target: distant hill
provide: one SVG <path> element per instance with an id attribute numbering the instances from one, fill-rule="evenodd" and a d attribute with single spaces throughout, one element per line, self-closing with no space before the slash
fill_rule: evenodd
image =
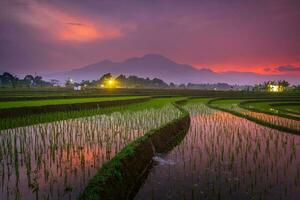
<path id="1" fill-rule="evenodd" d="M 294 84 L 299 84 L 300 80 L 297 76 L 271 75 L 264 75 L 248 72 L 231 72 L 217 73 L 207 69 L 197 69 L 190 65 L 184 64 L 179 64 L 159 54 L 148 54 L 141 57 L 136 57 L 128 59 L 122 62 L 113 62 L 109 60 L 105 60 L 77 69 L 69 71 L 57 73 L 45 76 L 48 79 L 54 78 L 63 81 L 69 78 L 71 78 L 77 81 L 86 80 L 96 80 L 105 73 L 111 73 L 114 75 L 118 75 L 122 74 L 127 75 L 135 75 L 143 77 L 156 78 L 160 78 L 167 82 L 182 83 L 186 83 L 190 82 L 195 83 L 214 83 L 223 82 L 231 84 L 253 84 L 260 83 L 264 81 L 285 79 Z"/>

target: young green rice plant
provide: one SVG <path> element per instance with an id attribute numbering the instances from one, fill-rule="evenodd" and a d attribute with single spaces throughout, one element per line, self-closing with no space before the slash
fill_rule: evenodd
<path id="1" fill-rule="evenodd" d="M 75 110 L 60 112 L 49 112 L 38 114 L 34 114 L 30 115 L 11 118 L 4 118 L 0 120 L 0 130 L 2 130 L 19 127 L 42 123 L 57 121 L 82 117 L 87 117 L 96 115 L 107 114 L 115 112 L 137 111 L 149 108 L 160 108 L 169 103 L 175 102 L 176 101 L 182 99 L 182 97 L 172 97 L 168 98 L 154 98 L 149 100 L 145 102 L 137 103 L 126 105 L 118 105 L 111 107 L 100 107 L 96 109 L 89 109 Z"/>
<path id="2" fill-rule="evenodd" d="M 300 172 L 299 168 L 300 164 L 300 136 L 293 135 L 263 126 L 257 124 L 246 119 L 237 117 L 231 114 L 211 109 L 202 104 L 188 104 L 184 107 L 191 113 L 191 126 L 187 134 L 182 143 L 166 154 L 161 155 L 159 160 L 150 173 L 144 184 L 136 196 L 136 200 L 148 197 L 154 199 L 177 199 L 179 194 L 184 194 L 184 199 L 194 199 L 196 194 L 198 199 L 298 199 L 300 192 L 299 182 Z"/>
<path id="3" fill-rule="evenodd" d="M 226 111 L 236 113 L 239 115 L 243 116 L 246 118 L 264 125 L 280 130 L 284 130 L 293 133 L 300 133 L 300 121 L 298 120 L 282 117 L 276 115 L 272 115 L 260 112 L 257 112 L 249 110 L 243 108 L 238 105 L 239 104 L 241 100 L 233 100 L 229 99 L 231 100 L 218 100 L 211 102 L 210 103 L 211 106 L 215 108 L 219 108 Z"/>
<path id="4" fill-rule="evenodd" d="M 157 128 L 167 123 L 180 116 L 181 112 L 171 104 L 155 109 L 146 109 L 133 112 L 134 111 L 115 112 L 109 115 L 97 115 L 90 117 L 72 119 L 12 129 L 3 130 L 0 134 L 0 199 L 13 199 L 17 198 L 26 199 L 75 199 L 80 192 L 84 189 L 89 180 L 104 163 L 109 160 L 117 153 L 129 143 L 152 129 Z"/>
<path id="5" fill-rule="evenodd" d="M 240 107 L 236 104 L 233 104 L 231 108 L 231 110 L 238 112 L 244 115 L 250 116 L 266 122 L 280 126 L 286 127 L 300 131 L 300 121 L 286 118 L 274 115 L 265 114 L 265 113 L 256 112 L 244 109 Z"/>

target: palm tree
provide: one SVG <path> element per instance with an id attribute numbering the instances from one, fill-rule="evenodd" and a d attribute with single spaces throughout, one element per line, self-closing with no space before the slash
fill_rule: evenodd
<path id="1" fill-rule="evenodd" d="M 290 84 L 288 81 L 284 80 L 280 80 L 279 79 L 278 84 L 280 91 L 282 91 L 286 90 L 286 89 Z"/>

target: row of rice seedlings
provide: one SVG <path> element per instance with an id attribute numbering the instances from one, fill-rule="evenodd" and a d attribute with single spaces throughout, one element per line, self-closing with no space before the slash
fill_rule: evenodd
<path id="1" fill-rule="evenodd" d="M 149 109 L 133 112 L 112 113 L 111 115 L 101 115 L 85 118 L 81 118 L 36 125 L 25 127 L 0 131 L 0 199 L 74 199 L 83 190 L 91 176 L 93 176 L 103 163 L 110 159 L 127 144 L 139 137 L 151 129 L 157 128 L 180 116 L 180 111 L 172 105 L 167 105 L 159 109 Z"/>
<path id="2" fill-rule="evenodd" d="M 265 114 L 265 113 L 256 112 L 244 109 L 240 107 L 236 104 L 231 104 L 233 105 L 229 108 L 233 111 L 235 111 L 241 113 L 241 114 L 253 117 L 263 121 L 265 121 L 272 124 L 285 127 L 296 130 L 300 131 L 300 121 L 286 118 L 274 115 Z"/>
<path id="3" fill-rule="evenodd" d="M 224 112 L 214 111 L 203 105 L 187 105 L 186 108 L 190 111 L 192 120 L 190 129 L 182 143 L 162 158 L 166 160 L 173 161 L 168 165 L 164 163 L 154 167 L 144 185 L 140 190 L 135 199 L 144 199 L 144 197 L 149 197 L 149 199 L 297 199 L 300 195 L 300 137 L 282 132 L 262 126 L 247 120 Z"/>
<path id="4" fill-rule="evenodd" d="M 157 98 L 151 99 L 145 102 L 136 103 L 132 104 L 124 105 L 118 105 L 110 107 L 102 107 L 90 109 L 75 110 L 71 110 L 58 112 L 48 112 L 40 114 L 34 114 L 30 115 L 11 118 L 4 118 L 0 120 L 0 130 L 2 130 L 19 127 L 42 123 L 50 122 L 75 118 L 83 117 L 87 117 L 97 115 L 105 114 L 115 112 L 123 112 L 127 110 L 132 110 L 136 111 L 148 108 L 159 108 L 169 103 L 174 102 L 180 99 L 180 97 L 172 97 L 168 98 Z"/>

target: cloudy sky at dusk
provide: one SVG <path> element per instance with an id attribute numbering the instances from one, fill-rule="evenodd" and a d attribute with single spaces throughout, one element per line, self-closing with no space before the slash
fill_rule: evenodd
<path id="1" fill-rule="evenodd" d="M 17 73 L 47 73 L 67 70 L 84 66 L 105 59 L 116 61 L 121 61 L 130 57 L 139 56 L 149 53 L 159 53 L 177 62 L 190 64 L 198 68 L 209 68 L 215 71 L 248 71 L 266 74 L 300 74 L 300 0 L 221 0 L 217 1 L 207 0 L 133 0 L 129 1 L 107 0 L 0 0 L 0 71 L 9 71 Z"/>

